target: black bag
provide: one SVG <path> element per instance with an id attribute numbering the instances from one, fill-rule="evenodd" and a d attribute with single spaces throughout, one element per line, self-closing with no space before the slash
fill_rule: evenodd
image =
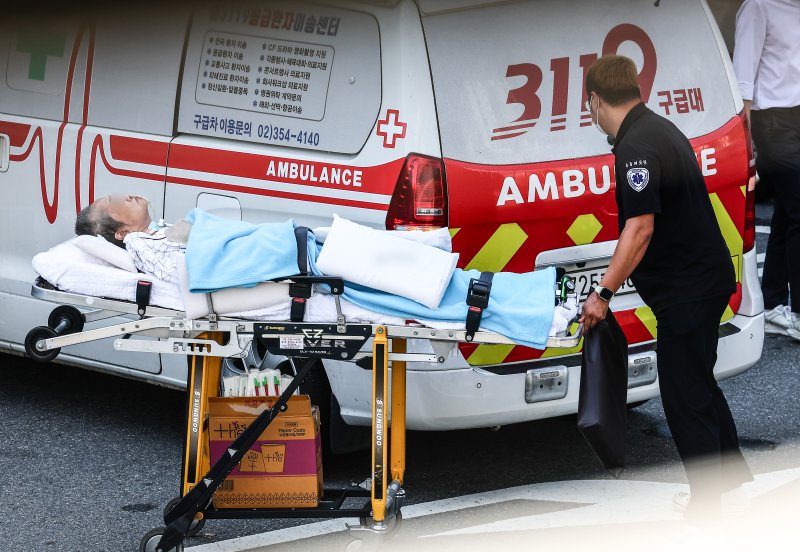
<path id="1" fill-rule="evenodd" d="M 619 478 L 624 466 L 626 434 L 627 366 L 627 340 L 621 328 L 610 310 L 606 318 L 589 331 L 584 338 L 577 424 L 579 430 L 605 467 L 615 478 Z"/>

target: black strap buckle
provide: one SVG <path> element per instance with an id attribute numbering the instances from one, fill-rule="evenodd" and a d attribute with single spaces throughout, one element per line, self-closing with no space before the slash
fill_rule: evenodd
<path id="1" fill-rule="evenodd" d="M 478 331 L 482 317 L 483 310 L 488 307 L 492 284 L 493 273 L 489 272 L 482 272 L 479 279 L 471 278 L 469 286 L 466 301 L 468 308 L 466 320 L 466 333 L 465 338 L 467 342 L 471 342 L 474 338 L 474 334 Z"/>
<path id="2" fill-rule="evenodd" d="M 145 317 L 146 310 L 149 305 L 152 284 L 150 281 L 142 280 L 138 280 L 136 288 L 136 296 L 137 311 L 141 319 Z"/>

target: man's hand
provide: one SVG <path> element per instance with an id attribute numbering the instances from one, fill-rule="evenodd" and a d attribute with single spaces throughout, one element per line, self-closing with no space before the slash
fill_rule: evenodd
<path id="1" fill-rule="evenodd" d="M 582 307 L 582 315 L 578 321 L 584 325 L 584 334 L 590 330 L 606 317 L 609 308 L 609 304 L 598 296 L 597 292 L 592 292 L 587 298 Z"/>

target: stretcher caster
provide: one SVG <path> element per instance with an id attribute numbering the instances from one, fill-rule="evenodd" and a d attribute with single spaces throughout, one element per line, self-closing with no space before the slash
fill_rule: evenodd
<path id="1" fill-rule="evenodd" d="M 24 344 L 26 354 L 35 361 L 43 363 L 49 362 L 55 359 L 60 352 L 60 348 L 46 350 L 38 348 L 44 346 L 44 340 L 54 338 L 58 335 L 54 330 L 46 326 L 40 326 L 34 328 L 27 333 Z"/>
<path id="2" fill-rule="evenodd" d="M 48 327 L 40 326 L 33 329 L 27 334 L 24 344 L 26 353 L 34 360 L 40 362 L 49 362 L 55 359 L 60 352 L 60 348 L 53 349 L 48 351 L 41 349 L 36 345 L 41 341 L 59 336 L 82 332 L 85 320 L 83 315 L 77 308 L 67 305 L 61 305 L 52 310 L 48 318 Z"/>
<path id="3" fill-rule="evenodd" d="M 54 329 L 58 335 L 64 335 L 81 332 L 84 327 L 84 318 L 82 313 L 75 307 L 68 305 L 61 305 L 52 310 L 48 318 L 48 326 Z"/>
<path id="4" fill-rule="evenodd" d="M 151 530 L 145 534 L 140 543 L 139 548 L 139 552 L 158 552 L 158 545 L 166 529 L 164 527 L 160 527 Z M 180 544 L 168 551 L 162 551 L 165 552 L 183 552 L 184 548 L 183 544 Z"/>
<path id="5" fill-rule="evenodd" d="M 203 528 L 206 521 L 206 517 L 200 517 L 200 519 L 195 518 L 190 525 L 189 528 L 186 532 L 186 537 L 192 537 L 198 534 Z M 164 516 L 166 517 L 169 512 L 181 501 L 182 497 L 177 497 L 170 500 L 164 508 Z M 203 514 L 198 513 L 199 517 Z"/>

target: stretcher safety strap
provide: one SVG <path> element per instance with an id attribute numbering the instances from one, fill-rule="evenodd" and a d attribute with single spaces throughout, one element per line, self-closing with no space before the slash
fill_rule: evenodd
<path id="1" fill-rule="evenodd" d="M 479 279 L 471 278 L 466 301 L 468 306 L 466 322 L 466 333 L 465 338 L 467 342 L 471 342 L 475 334 L 479 329 L 483 311 L 488 306 L 492 283 L 493 273 L 489 272 L 481 272 Z"/>
<path id="2" fill-rule="evenodd" d="M 289 294 L 292 299 L 290 309 L 290 320 L 293 322 L 303 322 L 307 299 L 311 297 L 312 287 L 310 283 L 291 283 L 289 287 Z M 309 229 L 307 227 L 299 226 L 295 228 L 295 237 L 297 242 L 299 275 L 303 276 L 308 276 L 308 247 L 307 242 Z"/>
<path id="3" fill-rule="evenodd" d="M 137 311 L 140 317 L 144 318 L 146 310 L 150 303 L 150 297 L 152 286 L 151 281 L 139 280 L 136 287 L 136 297 Z"/>

